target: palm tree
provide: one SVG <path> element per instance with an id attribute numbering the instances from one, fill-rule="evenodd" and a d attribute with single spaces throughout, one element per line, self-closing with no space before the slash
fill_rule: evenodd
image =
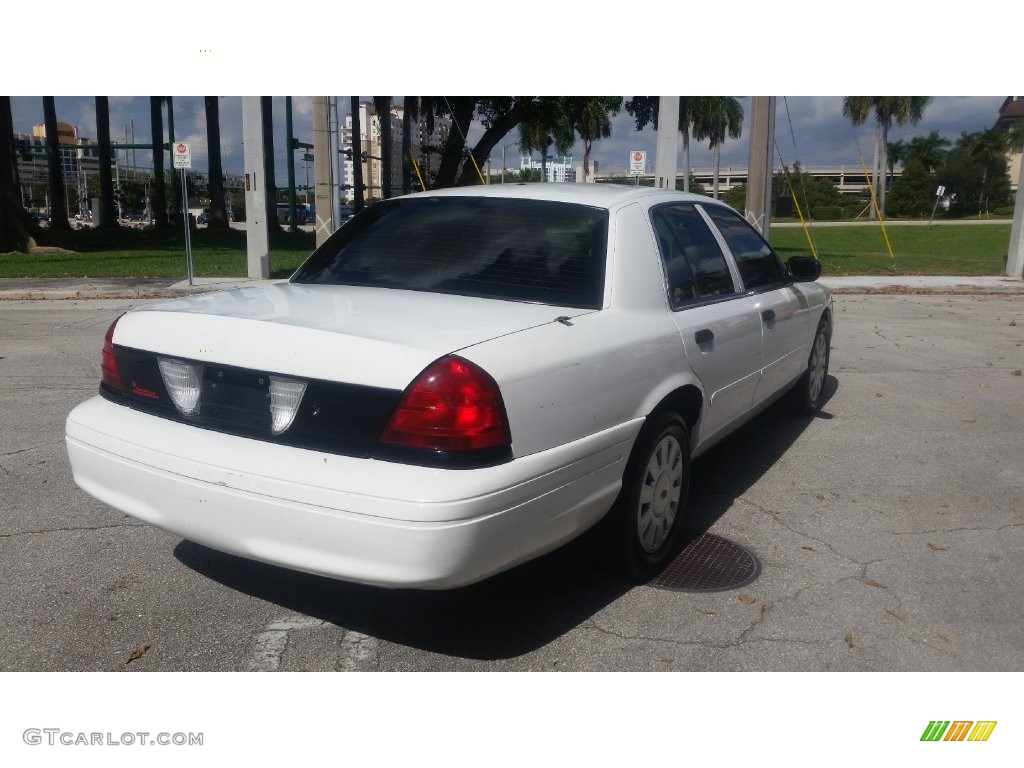
<path id="1" fill-rule="evenodd" d="M 222 164 L 219 119 L 219 96 L 205 96 L 204 100 L 209 162 L 209 182 L 210 204 L 208 218 L 208 228 L 213 229 L 225 229 L 229 228 L 226 211 L 224 182 Z"/>
<path id="2" fill-rule="evenodd" d="M 713 152 L 713 198 L 719 199 L 719 191 L 720 147 L 727 137 L 737 139 L 741 137 L 744 115 L 742 105 L 737 97 L 708 97 L 707 108 L 702 123 L 694 126 L 694 138 L 700 141 L 709 139 L 709 147 Z M 687 181 L 690 174 L 687 170 Z"/>
<path id="3" fill-rule="evenodd" d="M 521 151 L 528 154 L 538 150 L 541 155 L 541 181 L 547 181 L 546 164 L 548 150 L 553 146 L 562 154 L 567 153 L 573 144 L 574 132 L 571 116 L 562 97 L 538 97 L 525 111 L 525 115 L 519 124 L 519 143 Z"/>
<path id="4" fill-rule="evenodd" d="M 692 128 L 695 138 L 698 133 L 707 138 L 712 132 L 710 115 L 714 112 L 716 99 L 732 97 L 679 96 L 678 130 L 683 134 L 683 190 L 690 191 L 690 164 L 689 143 Z M 660 96 L 635 96 L 624 104 L 627 112 L 634 117 L 637 131 L 643 130 L 649 123 L 657 130 L 659 119 Z"/>
<path id="5" fill-rule="evenodd" d="M 940 136 L 938 132 L 933 130 L 926 136 L 913 138 L 906 147 L 902 159 L 904 165 L 913 159 L 920 160 L 925 167 L 930 173 L 935 171 L 941 165 L 946 153 L 946 149 L 952 144 L 949 140 Z"/>
<path id="6" fill-rule="evenodd" d="M 907 144 L 901 140 L 887 143 L 886 154 L 888 174 L 886 183 L 889 188 L 893 182 L 896 165 L 905 163 Z"/>
<path id="7" fill-rule="evenodd" d="M 14 149 L 14 132 L 10 96 L 0 96 L 0 252 L 17 251 L 28 252 L 36 243 L 42 234 L 36 224 L 25 209 L 21 197 L 17 166 L 17 159 Z"/>
<path id="8" fill-rule="evenodd" d="M 589 161 L 592 145 L 595 140 L 611 137 L 611 117 L 617 115 L 622 106 L 623 97 L 567 97 L 571 118 L 575 132 L 583 143 L 584 151 L 582 166 L 584 183 L 589 175 Z"/>
<path id="9" fill-rule="evenodd" d="M 109 109 L 108 98 L 104 96 L 95 96 L 95 103 L 97 133 L 100 189 L 100 206 L 98 226 L 102 228 L 116 228 L 118 224 L 115 214 L 115 206 L 113 182 L 110 170 L 111 160 L 111 146 L 109 124 Z"/>
<path id="10" fill-rule="evenodd" d="M 873 185 L 879 189 L 878 178 L 881 170 L 887 167 L 886 153 L 889 131 L 893 125 L 917 124 L 922 118 L 925 108 L 931 101 L 931 97 L 915 96 L 843 96 L 843 115 L 849 118 L 855 126 L 863 124 L 873 113 L 876 121 L 876 155 Z M 883 184 L 880 189 L 879 209 L 884 216 L 885 204 L 885 188 Z"/>

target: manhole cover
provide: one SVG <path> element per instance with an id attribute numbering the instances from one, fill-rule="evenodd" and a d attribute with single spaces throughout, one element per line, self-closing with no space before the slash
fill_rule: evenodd
<path id="1" fill-rule="evenodd" d="M 656 577 L 647 584 L 652 587 L 669 590 L 705 592 L 731 590 L 748 584 L 756 579 L 760 572 L 760 563 L 753 553 L 736 543 L 718 536 L 705 533 L 690 541 L 673 561 Z"/>

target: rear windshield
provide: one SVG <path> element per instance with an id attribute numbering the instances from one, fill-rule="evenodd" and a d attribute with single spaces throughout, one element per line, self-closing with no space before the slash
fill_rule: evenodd
<path id="1" fill-rule="evenodd" d="M 446 293 L 594 309 L 602 306 L 608 211 L 587 206 L 546 201 L 473 197 L 418 197 L 379 202 L 366 209 L 334 233 L 293 275 L 291 282 L 302 283 L 367 286 Z"/>

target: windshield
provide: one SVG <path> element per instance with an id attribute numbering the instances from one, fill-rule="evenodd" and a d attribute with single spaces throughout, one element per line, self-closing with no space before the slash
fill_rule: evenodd
<path id="1" fill-rule="evenodd" d="M 447 293 L 593 309 L 602 306 L 608 213 L 605 209 L 547 201 L 474 197 L 416 197 L 374 203 L 332 235 L 293 275 L 291 282 L 302 283 L 365 286 Z"/>

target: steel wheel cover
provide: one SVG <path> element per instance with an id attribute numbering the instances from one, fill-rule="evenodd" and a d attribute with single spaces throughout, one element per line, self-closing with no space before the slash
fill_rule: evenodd
<path id="1" fill-rule="evenodd" d="M 645 553 L 653 554 L 663 546 L 674 524 L 683 489 L 683 453 L 678 441 L 673 435 L 665 435 L 657 445 L 649 458 L 643 473 L 636 515 L 638 544 Z"/>
<path id="2" fill-rule="evenodd" d="M 827 336 L 823 333 L 819 332 L 815 340 L 810 362 L 810 382 L 809 393 L 811 402 L 816 402 L 821 392 L 825 377 L 827 362 Z"/>

